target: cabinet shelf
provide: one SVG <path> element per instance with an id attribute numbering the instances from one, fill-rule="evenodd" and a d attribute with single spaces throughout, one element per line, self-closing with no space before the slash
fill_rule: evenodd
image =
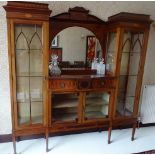
<path id="1" fill-rule="evenodd" d="M 41 72 L 23 72 L 19 73 L 18 75 L 18 72 L 16 76 L 19 77 L 43 77 L 43 73 Z"/>
<path id="2" fill-rule="evenodd" d="M 31 103 L 35 102 L 42 103 L 44 101 L 41 99 L 33 99 L 29 100 L 28 99 L 24 100 L 17 100 L 17 103 L 30 103 L 31 101 Z"/>
<path id="3" fill-rule="evenodd" d="M 63 121 L 61 122 L 66 121 L 72 121 L 77 119 L 77 113 L 62 113 L 64 114 L 59 114 L 55 115 L 57 114 L 53 115 L 54 122 L 55 121 Z"/>
<path id="4" fill-rule="evenodd" d="M 19 51 L 23 51 L 24 50 L 24 51 L 28 50 L 33 51 L 39 51 L 43 49 L 15 49 L 15 50 L 19 52 Z"/>
<path id="5" fill-rule="evenodd" d="M 55 101 L 56 103 L 53 104 L 53 108 L 66 108 L 69 107 L 67 108 L 73 107 L 77 107 L 78 105 L 78 100 L 76 99 L 71 99 L 67 100 Z"/>
<path id="6" fill-rule="evenodd" d="M 100 111 L 90 111 L 92 112 L 87 112 L 85 113 L 85 117 L 88 119 L 95 118 L 93 119 L 98 118 L 106 118 L 108 116 L 104 114 Z"/>
<path id="7" fill-rule="evenodd" d="M 86 105 L 103 105 L 101 106 L 105 105 L 108 105 L 108 102 L 107 101 L 97 97 L 93 97 L 91 98 L 92 97 L 86 99 Z"/>

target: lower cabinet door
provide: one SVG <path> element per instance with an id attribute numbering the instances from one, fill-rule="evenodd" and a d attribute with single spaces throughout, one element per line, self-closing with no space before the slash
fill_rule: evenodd
<path id="1" fill-rule="evenodd" d="M 52 120 L 51 118 L 51 124 L 56 123 L 62 123 L 73 122 L 77 122 L 78 120 L 78 114 L 79 98 L 79 93 L 64 93 L 62 94 L 52 94 L 52 98 L 51 113 L 52 117 L 51 115 Z"/>
<path id="2" fill-rule="evenodd" d="M 94 92 L 87 92 L 85 93 L 84 102 L 85 102 L 84 105 L 83 110 L 84 108 L 84 121 L 95 120 L 103 119 L 108 118 L 109 112 L 110 95 L 110 93 L 106 92 L 100 92 L 96 91 Z"/>

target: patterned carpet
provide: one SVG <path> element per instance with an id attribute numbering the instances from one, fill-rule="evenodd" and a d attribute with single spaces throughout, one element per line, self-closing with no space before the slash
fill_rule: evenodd
<path id="1" fill-rule="evenodd" d="M 155 154 L 155 150 L 150 150 L 148 151 L 147 151 L 136 153 L 133 154 Z"/>

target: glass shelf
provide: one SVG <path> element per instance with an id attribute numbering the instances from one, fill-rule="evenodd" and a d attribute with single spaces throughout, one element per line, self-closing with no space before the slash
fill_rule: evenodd
<path id="1" fill-rule="evenodd" d="M 86 104 L 87 105 L 91 106 L 98 105 L 102 105 L 100 106 L 104 105 L 108 105 L 109 104 L 106 100 L 96 97 L 90 97 L 92 98 L 88 98 Z"/>
<path id="2" fill-rule="evenodd" d="M 27 72 L 20 72 L 20 74 L 17 74 L 17 77 L 43 77 L 43 74 L 40 72 L 36 73 L 38 72 L 29 72 L 31 73 Z"/>
<path id="3" fill-rule="evenodd" d="M 78 105 L 77 99 L 72 99 L 68 100 L 61 100 L 54 104 L 53 103 L 53 108 L 64 108 L 67 107 L 65 108 L 69 107 L 67 108 L 73 107 L 77 107 Z"/>
<path id="4" fill-rule="evenodd" d="M 64 113 L 60 115 L 58 114 L 54 114 L 53 117 L 53 121 L 56 122 L 61 122 L 72 121 L 76 121 L 77 117 L 77 113 Z"/>
<path id="5" fill-rule="evenodd" d="M 27 51 L 42 51 L 42 49 L 16 49 L 16 52 Z"/>
<path id="6" fill-rule="evenodd" d="M 21 100 L 17 99 L 17 103 L 23 103 L 36 102 L 43 102 L 43 99 L 30 99 L 32 100 L 27 99 L 23 100 L 25 99 Z"/>
<path id="7" fill-rule="evenodd" d="M 85 117 L 87 119 L 93 119 L 98 118 L 96 119 L 101 118 L 107 118 L 107 115 L 106 115 L 100 111 L 89 111 L 91 112 L 86 112 Z"/>

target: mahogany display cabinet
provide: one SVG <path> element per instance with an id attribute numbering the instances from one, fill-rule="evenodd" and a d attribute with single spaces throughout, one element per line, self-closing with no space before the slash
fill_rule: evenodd
<path id="1" fill-rule="evenodd" d="M 77 132 L 81 132 L 93 130 L 101 130 L 105 127 L 108 131 L 108 144 L 110 141 L 112 128 L 116 126 L 133 125 L 132 138 L 133 141 L 138 117 L 139 102 L 146 54 L 149 31 L 151 21 L 149 15 L 126 13 L 122 13 L 109 17 L 107 22 L 89 14 L 89 11 L 81 7 L 77 7 L 70 9 L 66 12 L 55 16 L 50 16 L 51 12 L 48 8 L 47 4 L 27 2 L 8 2 L 5 7 L 8 26 L 8 48 L 10 77 L 12 120 L 12 135 L 14 150 L 16 154 L 16 137 L 38 134 L 44 134 L 46 141 L 46 151 L 48 151 L 48 138 L 50 133 L 59 133 L 63 134 Z M 61 75 L 49 75 L 49 61 L 53 50 L 61 49 L 61 57 L 59 61 L 61 71 Z M 91 69 L 91 64 L 94 57 L 99 59 L 104 58 L 106 67 L 106 74 L 97 74 L 97 70 Z M 75 64 L 84 64 L 80 68 Z M 93 39 L 88 41 L 88 37 Z M 62 64 L 67 64 L 64 68 Z M 53 44 L 53 40 L 57 41 Z"/>

